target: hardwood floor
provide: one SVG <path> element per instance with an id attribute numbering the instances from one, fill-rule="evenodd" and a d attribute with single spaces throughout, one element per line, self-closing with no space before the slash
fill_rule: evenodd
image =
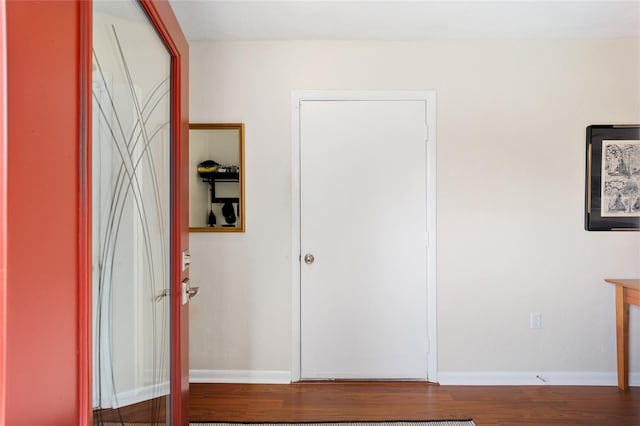
<path id="1" fill-rule="evenodd" d="M 640 426 L 640 388 L 632 388 L 624 393 L 615 387 L 521 386 L 444 386 L 424 383 L 405 382 L 307 382 L 288 385 L 205 384 L 190 384 L 190 417 L 192 421 L 233 421 L 244 422 L 373 420 L 473 419 L 477 425 L 565 425 Z"/>
<path id="2" fill-rule="evenodd" d="M 94 426 L 99 426 L 105 424 L 119 424 L 131 422 L 138 423 L 157 424 L 162 419 L 166 419 L 166 409 L 169 403 L 168 397 L 161 397 L 114 409 L 101 409 L 93 410 L 92 417 Z"/>

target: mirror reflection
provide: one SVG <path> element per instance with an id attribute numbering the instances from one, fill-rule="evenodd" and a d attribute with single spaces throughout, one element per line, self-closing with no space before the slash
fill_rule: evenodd
<path id="1" fill-rule="evenodd" d="M 243 151 L 244 147 L 244 125 L 240 123 L 191 123 L 189 135 L 189 172 L 190 232 L 243 232 L 245 228 L 244 199 L 244 181 L 243 177 L 244 165 Z"/>

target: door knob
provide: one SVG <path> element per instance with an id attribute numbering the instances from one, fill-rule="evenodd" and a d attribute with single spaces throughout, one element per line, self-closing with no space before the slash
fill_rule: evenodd
<path id="1" fill-rule="evenodd" d="M 304 262 L 307 264 L 313 264 L 315 259 L 313 255 L 308 253 L 304 257 Z"/>
<path id="2" fill-rule="evenodd" d="M 163 289 L 159 294 L 155 296 L 154 301 L 157 302 L 161 301 L 162 299 L 170 294 L 170 290 L 168 289 Z"/>

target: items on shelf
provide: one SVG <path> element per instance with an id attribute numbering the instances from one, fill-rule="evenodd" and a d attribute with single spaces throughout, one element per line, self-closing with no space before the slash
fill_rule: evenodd
<path id="1" fill-rule="evenodd" d="M 216 197 L 216 182 L 239 182 L 240 170 L 239 166 L 235 165 L 222 165 L 213 160 L 207 160 L 198 164 L 197 171 L 203 182 L 209 184 L 210 190 L 210 201 L 208 210 L 207 227 L 216 227 L 216 216 L 214 212 L 214 206 L 217 202 L 223 204 L 222 209 L 222 214 L 226 223 L 221 226 L 226 227 L 231 227 L 236 226 L 237 219 L 240 215 L 239 206 L 239 197 Z M 233 203 L 238 203 L 237 214 L 234 210 Z"/>
<path id="2" fill-rule="evenodd" d="M 228 201 L 223 204 L 222 209 L 222 213 L 227 224 L 234 224 L 236 221 L 236 217 L 233 205 L 231 202 Z"/>
<path id="3" fill-rule="evenodd" d="M 208 227 L 215 227 L 216 223 L 216 217 L 214 213 L 213 206 L 213 204 L 210 204 L 210 209 L 208 217 L 208 223 L 207 221 Z"/>

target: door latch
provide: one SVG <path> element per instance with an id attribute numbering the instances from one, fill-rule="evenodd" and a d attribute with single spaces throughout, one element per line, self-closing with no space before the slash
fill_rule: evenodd
<path id="1" fill-rule="evenodd" d="M 191 262 L 191 258 L 190 253 L 186 250 L 182 252 L 182 270 L 183 272 L 190 266 Z"/>

